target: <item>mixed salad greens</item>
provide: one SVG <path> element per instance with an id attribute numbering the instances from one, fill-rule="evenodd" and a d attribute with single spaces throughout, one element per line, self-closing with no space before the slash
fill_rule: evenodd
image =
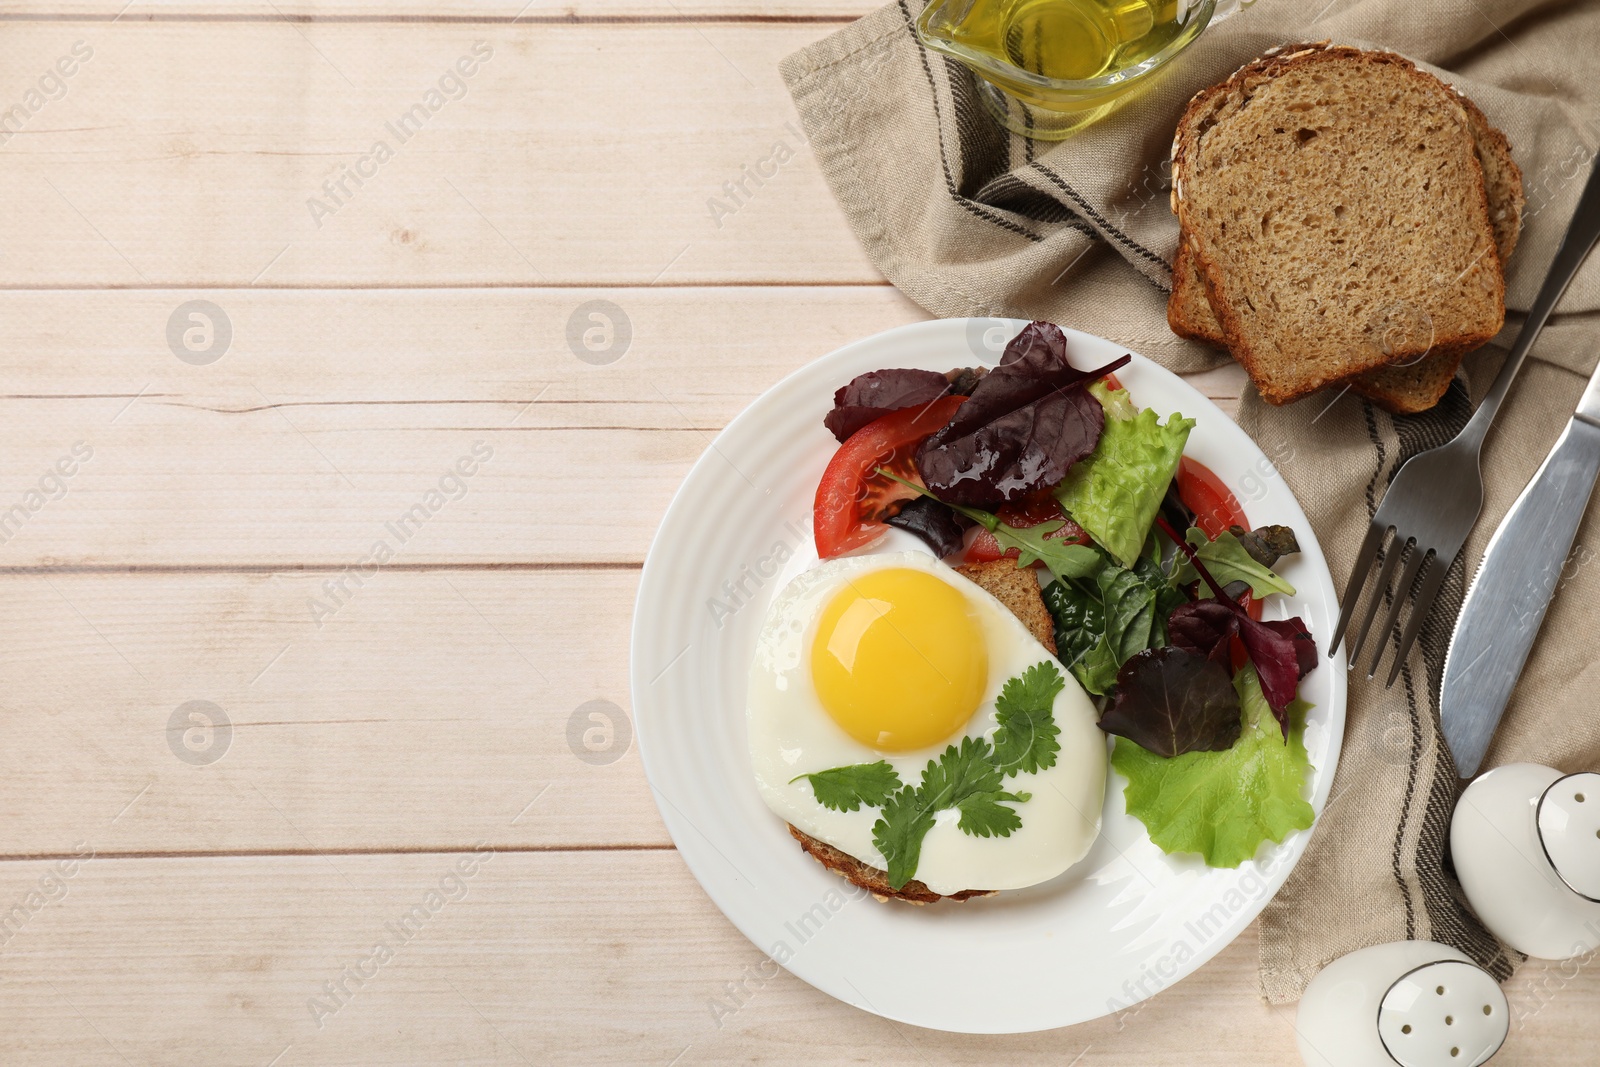
<path id="1" fill-rule="evenodd" d="M 1161 849 L 1199 854 L 1211 866 L 1234 867 L 1254 856 L 1259 845 L 1312 825 L 1313 810 L 1302 796 L 1310 765 L 1302 739 L 1307 705 L 1298 698 L 1299 681 L 1317 665 L 1316 643 L 1300 619 L 1263 621 L 1262 598 L 1295 591 L 1272 567 L 1299 549 L 1292 531 L 1279 525 L 1250 529 L 1236 500 L 1215 475 L 1182 453 L 1195 420 L 1138 409 L 1114 374 L 1130 357 L 1085 372 L 1070 366 L 1061 329 L 1035 321 L 1013 338 L 996 369 L 885 370 L 863 374 L 838 390 L 824 424 L 842 442 L 817 489 L 813 528 L 824 559 L 866 546 L 891 526 L 910 530 L 941 556 L 981 562 L 1011 557 L 1019 567 L 1041 566 L 1043 599 L 1054 621 L 1058 659 L 1100 706 L 1100 728 L 1116 737 L 1111 764 L 1128 780 L 1124 800 Z M 862 802 L 912 787 L 886 782 L 830 783 Z M 905 823 L 914 828 L 932 812 L 907 791 Z M 904 856 L 911 848 L 884 848 L 885 856 Z"/>

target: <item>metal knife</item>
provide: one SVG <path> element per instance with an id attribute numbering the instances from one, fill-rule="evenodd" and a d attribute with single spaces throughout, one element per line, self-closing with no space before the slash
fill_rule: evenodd
<path id="1" fill-rule="evenodd" d="M 1441 697 L 1441 727 L 1462 778 L 1475 776 L 1528 656 L 1564 570 L 1600 471 L 1600 371 L 1598 367 L 1558 441 L 1491 537 L 1476 576 L 1467 593 L 1446 658 Z"/>

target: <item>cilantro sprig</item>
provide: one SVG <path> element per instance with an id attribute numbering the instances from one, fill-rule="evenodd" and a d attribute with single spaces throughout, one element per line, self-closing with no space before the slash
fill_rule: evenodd
<path id="1" fill-rule="evenodd" d="M 976 837 L 1007 837 L 1023 825 L 1014 805 L 1028 802 L 1030 793 L 1005 791 L 1003 781 L 1019 773 L 1036 773 L 1054 766 L 1059 750 L 1059 728 L 1053 718 L 1053 702 L 1066 683 L 1054 664 L 1041 661 L 1007 682 L 996 702 L 997 730 L 992 744 L 982 737 L 965 737 L 928 763 L 917 785 L 903 784 L 888 761 L 845 766 L 798 776 L 809 781 L 819 802 L 835 811 L 855 811 L 864 806 L 881 808 L 881 816 L 873 826 L 873 842 L 886 860 L 889 884 L 897 891 L 913 878 L 920 860 L 921 845 L 940 810 L 957 809 L 960 830 Z"/>
<path id="2" fill-rule="evenodd" d="M 854 812 L 864 804 L 881 807 L 902 786 L 898 774 L 888 762 L 881 760 L 870 764 L 849 765 L 797 776 L 790 783 L 804 778 L 809 781 L 819 803 L 833 811 Z"/>

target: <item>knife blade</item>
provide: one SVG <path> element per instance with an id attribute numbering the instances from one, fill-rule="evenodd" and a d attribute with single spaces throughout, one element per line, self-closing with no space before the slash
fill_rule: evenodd
<path id="1" fill-rule="evenodd" d="M 1586 388 L 1577 409 L 1543 463 L 1511 507 L 1487 545 L 1482 562 L 1464 600 L 1446 658 L 1440 708 L 1441 728 L 1462 778 L 1476 775 L 1524 666 L 1561 577 L 1600 472 L 1600 371 L 1598 367 Z"/>

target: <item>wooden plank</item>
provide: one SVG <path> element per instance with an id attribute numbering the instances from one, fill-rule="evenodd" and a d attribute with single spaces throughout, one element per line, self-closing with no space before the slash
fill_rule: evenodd
<path id="1" fill-rule="evenodd" d="M 223 291 L 209 294 L 233 332 L 229 349 L 214 362 L 196 367 L 174 356 L 166 331 L 193 292 L 0 292 L 0 455 L 7 457 L 0 481 L 0 565 L 345 565 L 360 557 L 389 523 L 417 504 L 473 446 L 493 449 L 461 499 L 442 506 L 400 551 L 405 564 L 640 562 L 672 493 L 716 430 L 787 373 L 849 341 L 926 317 L 892 288 L 756 287 L 723 289 L 403 291 Z M 585 310 L 594 299 L 611 302 L 615 345 L 625 321 L 632 340 L 617 361 L 599 366 L 577 358 L 567 336 L 593 326 Z M 61 488 L 48 472 L 80 442 L 94 453 Z M 1200 383 L 1226 402 L 1238 392 L 1237 373 L 1214 373 Z M 28 497 L 43 482 L 51 501 Z M 40 503 L 24 517 L 9 508 Z"/>
<path id="2" fill-rule="evenodd" d="M 1297 1063 L 1292 1009 L 1268 1009 L 1255 999 L 1256 940 L 1253 927 L 1198 973 L 1130 1012 L 1081 1026 L 1029 1035 L 971 1037 L 897 1025 L 836 1002 L 772 965 L 715 910 L 673 853 L 496 854 L 463 862 L 459 855 L 211 860 L 89 860 L 59 882 L 66 895 L 31 915 L 0 955 L 0 1009 L 5 1013 L 8 1064 L 371 1064 L 812 1063 L 865 1062 L 908 1067 L 951 1062 L 1083 1063 L 1109 1067 L 1172 1063 L 1234 1067 Z M 1592 1008 L 1600 983 L 1594 969 L 1579 968 L 1518 1027 L 1496 1064 L 1587 1063 L 1596 1028 Z M 24 900 L 51 872 L 45 863 L 0 864 L 0 901 Z M 395 932 L 414 906 L 428 917 L 411 919 L 408 941 Z M 1512 1006 L 1525 1010 L 1535 1003 L 1512 982 Z M 344 984 L 336 1000 L 323 984 Z"/>
<path id="3" fill-rule="evenodd" d="M 0 112 L 26 105 L 1 143 L 0 197 L 8 206 L 0 286 L 491 285 L 718 284 L 730 281 L 881 283 L 849 231 L 805 144 L 776 68 L 781 58 L 824 34 L 828 26 L 778 23 L 608 23 L 516 25 L 353 23 L 135 22 L 110 23 L 15 22 L 0 37 Z M 746 194 L 734 215 L 713 213 L 709 202 L 740 181 Z M 752 183 L 741 167 L 776 170 Z M 459 60 L 476 73 L 464 79 L 452 73 Z M 58 61 L 75 73 L 56 79 Z"/>
<path id="4" fill-rule="evenodd" d="M 824 25 L 856 19 L 877 7 L 871 0 L 711 0 L 677 0 L 669 6 L 642 0 L 441 0 L 281 0 L 275 3 L 241 0 L 223 4 L 211 0 L 77 0 L 0 0 L 0 17 L 21 20 L 100 20 L 151 21 L 173 19 L 224 21 L 313 20 L 513 22 L 535 24 L 560 20 L 605 19 L 660 22 L 716 20 L 809 22 Z"/>
<path id="5" fill-rule="evenodd" d="M 7 725 L 0 817 L 7 827 L 5 855 L 59 853 L 88 826 L 123 812 L 95 845 L 102 853 L 397 850 L 450 847 L 481 839 L 501 848 L 670 844 L 644 779 L 629 719 L 628 638 L 637 570 L 409 571 L 374 568 L 365 578 L 326 573 L 21 575 L 6 580 L 9 608 L 0 629 L 10 667 L 1 706 Z"/>
<path id="6" fill-rule="evenodd" d="M 479 441 L 494 450 L 464 499 L 441 509 L 403 549 L 406 563 L 640 561 L 669 497 L 717 429 L 781 376 L 849 340 L 926 316 L 890 288 L 365 292 L 243 291 L 211 294 L 232 326 L 233 341 L 225 356 L 204 367 L 184 363 L 168 349 L 167 321 L 192 292 L 0 293 L 1 448 L 8 458 L 1 513 L 80 439 L 95 450 L 64 496 L 36 514 L 4 545 L 4 563 L 348 564 Z M 578 359 L 568 341 L 569 321 L 579 335 L 592 324 L 582 309 L 592 300 L 611 300 L 617 331 L 631 330 L 631 342 L 616 362 L 598 366 Z"/>

